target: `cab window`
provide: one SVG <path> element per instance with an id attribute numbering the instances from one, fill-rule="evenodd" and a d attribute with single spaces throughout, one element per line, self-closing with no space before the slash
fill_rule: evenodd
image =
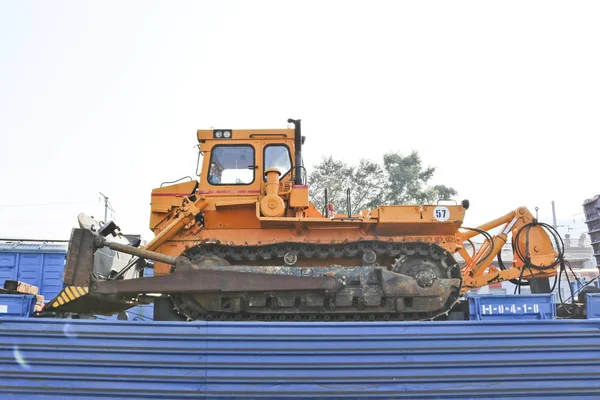
<path id="1" fill-rule="evenodd" d="M 270 168 L 275 168 L 279 170 L 281 174 L 280 177 L 282 177 L 288 173 L 291 169 L 292 164 L 291 159 L 290 151 L 288 147 L 284 145 L 267 145 L 264 150 L 264 171 Z"/>
<path id="2" fill-rule="evenodd" d="M 255 167 L 255 162 L 254 147 L 247 145 L 220 145 L 213 147 L 211 154 L 210 166 L 208 174 L 208 182 L 212 185 L 246 185 L 250 184 L 254 181 Z"/>

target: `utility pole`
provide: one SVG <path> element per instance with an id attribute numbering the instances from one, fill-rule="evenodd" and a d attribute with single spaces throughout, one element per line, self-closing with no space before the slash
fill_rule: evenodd
<path id="1" fill-rule="evenodd" d="M 553 226 L 556 230 L 557 226 L 556 216 L 555 207 L 555 202 L 553 201 L 551 202 L 552 206 L 553 224 Z"/>
<path id="2" fill-rule="evenodd" d="M 99 192 L 100 194 L 104 199 L 105 206 L 104 215 L 104 223 L 108 222 L 107 221 L 107 212 L 109 209 L 114 212 L 114 211 L 109 205 L 108 198 L 109 200 L 108 196 L 105 195 L 101 192 Z"/>

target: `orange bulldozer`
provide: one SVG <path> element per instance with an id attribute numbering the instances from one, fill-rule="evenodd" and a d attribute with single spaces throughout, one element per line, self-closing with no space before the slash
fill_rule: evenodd
<path id="1" fill-rule="evenodd" d="M 327 207 L 319 211 L 310 201 L 302 155 L 303 138 L 300 120 L 289 120 L 287 128 L 246 130 L 226 129 L 197 130 L 199 149 L 203 156 L 200 178 L 152 189 L 150 227 L 155 236 L 147 245 L 135 247 L 112 239 L 123 236 L 113 221 L 98 227 L 73 229 L 68 252 L 64 279 L 65 289 L 46 306 L 45 312 L 113 314 L 141 303 L 153 301 L 183 320 L 278 320 L 302 321 L 413 320 L 432 319 L 447 314 L 465 291 L 505 280 L 527 281 L 554 276 L 562 257 L 561 241 L 557 233 L 538 221 L 526 208 L 519 208 L 480 227 L 466 228 L 461 225 L 470 203 L 465 200 L 460 204 L 384 205 L 355 214 L 337 214 Z M 93 255 L 102 247 L 135 256 L 123 269 L 116 271 L 97 266 Z M 491 265 L 511 235 L 514 256 L 510 267 Z M 128 275 L 124 272 L 134 269 L 141 271 L 149 260 L 154 261 L 154 276 Z M 482 246 L 473 246 L 472 237 L 482 235 L 484 239 Z"/>

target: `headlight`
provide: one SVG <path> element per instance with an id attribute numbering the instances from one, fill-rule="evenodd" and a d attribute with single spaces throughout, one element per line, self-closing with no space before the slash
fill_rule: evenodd
<path id="1" fill-rule="evenodd" d="M 223 139 L 221 138 L 230 139 L 232 138 L 232 130 L 230 129 L 217 129 L 213 128 L 213 138 L 218 139 Z"/>

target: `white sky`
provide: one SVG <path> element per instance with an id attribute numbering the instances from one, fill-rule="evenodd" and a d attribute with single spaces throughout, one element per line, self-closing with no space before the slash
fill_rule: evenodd
<path id="1" fill-rule="evenodd" d="M 304 158 L 309 167 L 328 154 L 351 162 L 363 158 L 380 159 L 384 152 L 418 150 L 425 164 L 438 168 L 432 182 L 454 187 L 472 203 L 465 224 L 475 225 L 497 217 L 518 206 L 540 207 L 540 218 L 551 223 L 551 201 L 555 200 L 560 223 L 575 228 L 574 236 L 583 231 L 582 201 L 598 194 L 600 107 L 600 3 L 580 1 L 357 2 L 345 1 L 200 2 L 0 1 L 0 237 L 67 239 L 80 211 L 104 217 L 98 191 L 109 196 L 118 224 L 127 232 L 152 236 L 148 228 L 150 190 L 163 182 L 194 174 L 196 165 L 196 130 L 213 127 L 274 128 L 286 126 L 287 118 L 301 118 L 306 139 Z"/>

